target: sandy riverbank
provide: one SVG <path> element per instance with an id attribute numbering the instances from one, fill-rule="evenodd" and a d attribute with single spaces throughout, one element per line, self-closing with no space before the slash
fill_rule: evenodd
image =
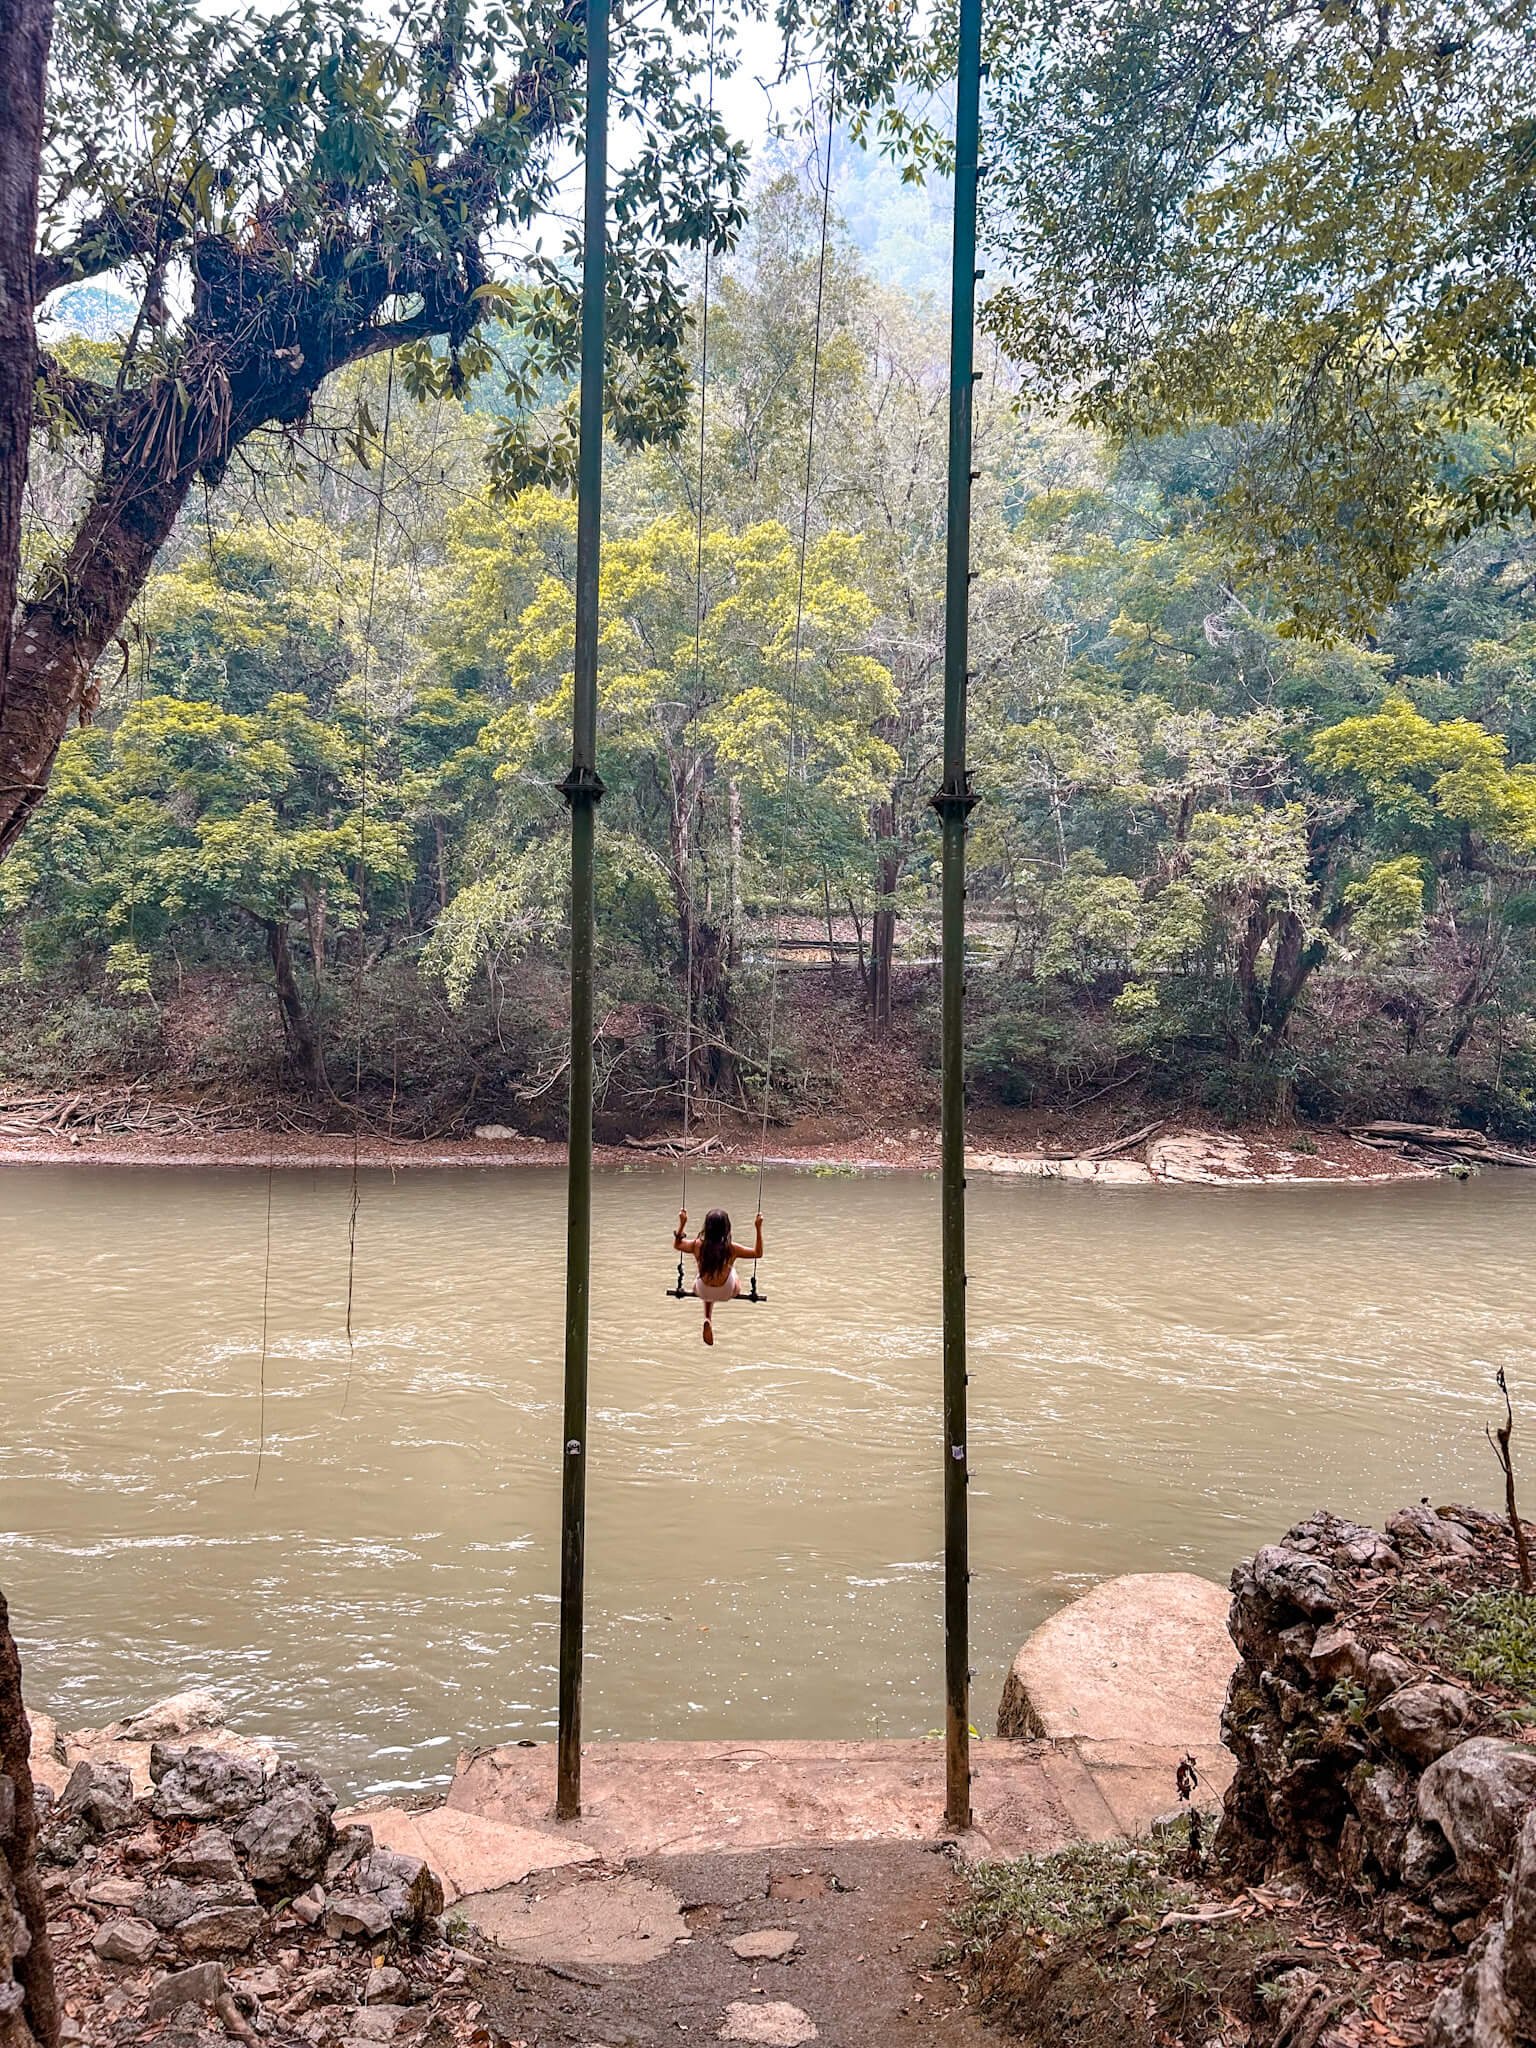
<path id="1" fill-rule="evenodd" d="M 1432 1178 L 1434 1169 L 1359 1142 L 1340 1129 L 1292 1126 L 1221 1129 L 1189 1118 L 995 1111 L 972 1118 L 968 1156 L 970 1171 L 1012 1177 L 1069 1179 L 1103 1186 L 1380 1182 Z M 112 1128 L 112 1115 L 40 1121 L 32 1130 L 0 1129 L 0 1165 L 69 1165 L 302 1170 L 365 1168 L 399 1170 L 565 1166 L 565 1147 L 556 1140 L 495 1126 L 474 1135 L 410 1139 L 379 1132 L 307 1131 L 207 1118 L 189 1104 L 172 1128 Z M 821 1117 L 771 1129 L 766 1162 L 772 1170 L 935 1173 L 940 1161 L 936 1126 Z M 756 1121 L 740 1117 L 709 1131 L 693 1154 L 698 1164 L 753 1171 L 760 1156 Z M 598 1144 L 596 1162 L 609 1170 L 676 1163 L 676 1143 L 664 1137 Z"/>

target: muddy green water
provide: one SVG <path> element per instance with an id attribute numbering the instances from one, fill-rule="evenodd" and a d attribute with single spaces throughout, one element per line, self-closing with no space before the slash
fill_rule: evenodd
<path id="1" fill-rule="evenodd" d="M 241 1725 L 296 1745 L 352 1793 L 440 1778 L 461 1743 L 550 1734 L 554 1707 L 564 1176 L 551 1170 L 366 1174 L 359 1223 L 354 1355 L 344 1336 L 348 1179 L 330 1171 L 274 1176 L 264 1464 L 255 1487 L 267 1187 L 264 1174 L 79 1167 L 0 1171 L 4 1425 L 0 1446 L 0 1571 L 21 1629 L 34 1699 L 71 1726 L 100 1722 L 188 1684 L 213 1686 Z M 1324 1502 L 1368 1518 L 1423 1494 L 1497 1502 L 1496 1472 L 1481 1433 L 1499 1363 L 1536 1398 L 1533 1177 L 1515 1174 L 1460 1184 L 1177 1192 L 972 1182 L 972 1462 L 976 1722 L 989 1726 L 1009 1658 L 1025 1632 L 1072 1593 L 1108 1573 L 1175 1566 L 1224 1579 L 1234 1558 Z M 697 1309 L 665 1299 L 675 1179 L 647 1171 L 600 1177 L 596 1193 L 586 1729 L 594 1737 L 924 1734 L 941 1721 L 936 1183 L 919 1177 L 771 1179 L 767 1307 L 726 1309 L 713 1353 L 699 1343 Z M 690 1204 L 752 1208 L 751 1179 L 696 1174 Z"/>

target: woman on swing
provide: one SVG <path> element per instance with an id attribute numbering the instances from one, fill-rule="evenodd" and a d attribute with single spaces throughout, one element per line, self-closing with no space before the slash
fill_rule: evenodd
<path id="1" fill-rule="evenodd" d="M 718 1207 L 707 1212 L 701 1233 L 695 1238 L 686 1238 L 687 1210 L 681 1210 L 673 1242 L 674 1251 L 695 1257 L 698 1272 L 693 1292 L 704 1302 L 703 1343 L 714 1344 L 713 1307 L 740 1295 L 741 1285 L 735 1266 L 737 1259 L 759 1260 L 763 1255 L 763 1216 L 759 1213 L 755 1218 L 756 1237 L 753 1247 L 733 1243 L 730 1215 Z"/>

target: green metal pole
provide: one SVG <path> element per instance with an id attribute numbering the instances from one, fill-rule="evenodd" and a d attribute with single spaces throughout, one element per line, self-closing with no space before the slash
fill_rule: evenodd
<path id="1" fill-rule="evenodd" d="M 595 920 L 594 871 L 596 807 L 605 789 L 596 767 L 596 726 L 606 281 L 606 163 L 609 84 L 609 0 L 588 0 L 585 129 L 585 236 L 582 277 L 573 743 L 571 768 L 561 787 L 571 812 L 571 1042 L 568 1147 L 567 1281 L 564 1380 L 557 1789 L 556 1818 L 576 1819 L 581 1811 L 581 1727 L 590 1282 Z"/>
<path id="2" fill-rule="evenodd" d="M 963 1832 L 971 1823 L 966 1315 L 965 1311 L 964 1032 L 965 855 L 968 813 L 976 802 L 966 762 L 975 299 L 982 0 L 960 0 L 952 285 L 943 782 L 931 801 L 942 819 L 942 1057 L 941 1221 L 942 1239 L 946 1719 L 946 1828 Z"/>

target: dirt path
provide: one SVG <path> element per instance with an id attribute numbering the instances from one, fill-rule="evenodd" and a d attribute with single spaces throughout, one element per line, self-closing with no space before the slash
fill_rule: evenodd
<path id="1" fill-rule="evenodd" d="M 976 2048 L 988 2037 L 939 1963 L 960 1881 L 947 1855 L 917 1843 L 855 1843 L 819 1849 L 645 1858 L 613 1871 L 546 1874 L 496 1898 L 512 1904 L 498 1924 L 515 1929 L 521 1913 L 556 1932 L 533 1938 L 526 1959 L 478 1967 L 471 1978 L 493 2030 L 514 2048 L 654 2048 L 684 2040 L 794 2045 L 812 2040 L 836 2048 Z M 603 1931 L 583 1949 L 579 1938 L 593 1923 L 576 1909 L 580 1893 L 596 1885 L 620 1896 L 607 1939 L 643 1938 L 646 1915 L 654 1915 L 656 1956 L 645 1964 L 604 1962 Z M 753 1933 L 779 1937 L 760 1946 L 790 1949 L 782 1959 L 743 1959 L 730 1946 Z"/>

